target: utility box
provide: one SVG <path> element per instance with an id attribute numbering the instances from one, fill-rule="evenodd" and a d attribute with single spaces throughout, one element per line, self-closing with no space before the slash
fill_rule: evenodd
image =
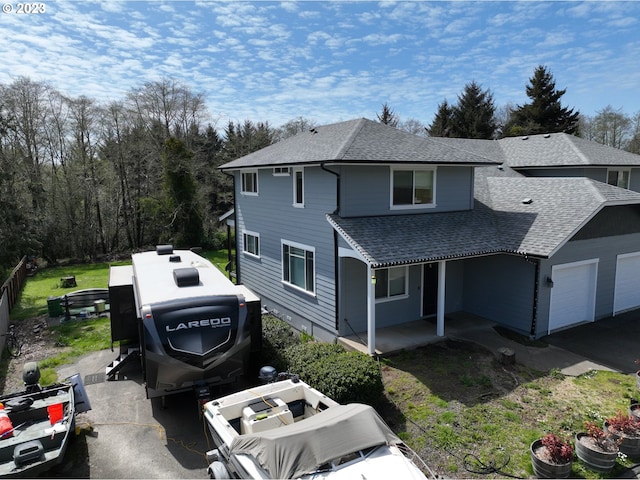
<path id="1" fill-rule="evenodd" d="M 139 328 L 136 314 L 135 301 L 133 286 L 133 268 L 130 264 L 126 266 L 114 266 L 110 267 L 108 284 L 110 304 L 111 332 L 111 341 L 139 341 Z"/>
<path id="2" fill-rule="evenodd" d="M 52 296 L 48 298 L 47 302 L 48 314 L 50 318 L 56 318 L 62 315 L 63 311 L 61 303 L 61 298 L 59 297 Z"/>

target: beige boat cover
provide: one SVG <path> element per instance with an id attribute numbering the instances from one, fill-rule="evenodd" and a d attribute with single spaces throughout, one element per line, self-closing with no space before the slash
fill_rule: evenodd
<path id="1" fill-rule="evenodd" d="M 313 416 L 295 423 L 259 433 L 241 435 L 233 441 L 230 451 L 231 455 L 242 454 L 253 457 L 260 466 L 265 469 L 271 478 L 280 479 L 289 479 L 313 472 L 328 462 L 350 453 L 379 445 L 401 443 L 400 439 L 395 435 L 372 407 L 361 404 L 351 404 L 333 406 Z"/>

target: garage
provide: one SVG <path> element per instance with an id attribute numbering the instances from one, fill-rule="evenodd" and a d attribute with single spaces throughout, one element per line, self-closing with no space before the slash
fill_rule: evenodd
<path id="1" fill-rule="evenodd" d="M 549 332 L 582 322 L 594 320 L 598 258 L 584 261 L 558 265 L 552 267 L 552 278 L 553 285 L 551 291 L 549 319 Z"/>
<path id="2" fill-rule="evenodd" d="M 617 256 L 615 280 L 614 303 L 614 315 L 618 313 L 640 307 L 640 251 L 635 253 L 623 254 Z"/>

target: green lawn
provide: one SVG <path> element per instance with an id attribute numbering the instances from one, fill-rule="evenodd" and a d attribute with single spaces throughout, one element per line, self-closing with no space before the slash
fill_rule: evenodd
<path id="1" fill-rule="evenodd" d="M 116 261 L 118 262 L 73 265 L 40 269 L 35 276 L 28 278 L 11 313 L 11 318 L 13 322 L 48 314 L 47 300 L 51 297 L 59 297 L 77 290 L 108 287 L 110 266 L 129 265 L 132 261 Z M 111 344 L 111 327 L 109 318 L 98 318 L 69 322 L 49 328 L 56 338 L 56 342 L 61 348 L 61 353 L 55 356 L 38 362 L 42 373 L 41 383 L 45 385 L 57 382 L 56 367 L 73 362 L 75 358 L 89 352 L 109 348 Z M 227 252 L 223 251 L 205 251 L 200 253 L 223 271 L 227 261 Z M 75 275 L 76 287 L 61 288 L 61 278 Z M 0 365 L 0 371 L 7 369 Z"/>

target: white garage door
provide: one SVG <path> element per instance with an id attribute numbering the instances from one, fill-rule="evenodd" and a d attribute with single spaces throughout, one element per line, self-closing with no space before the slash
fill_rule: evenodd
<path id="1" fill-rule="evenodd" d="M 558 265 L 552 267 L 552 275 L 553 285 L 551 292 L 549 322 L 549 332 L 581 322 L 594 321 L 596 282 L 598 259 L 585 261 Z"/>
<path id="2" fill-rule="evenodd" d="M 624 311 L 640 307 L 640 251 L 635 253 L 618 255 L 616 267 L 614 300 L 614 314 Z"/>

